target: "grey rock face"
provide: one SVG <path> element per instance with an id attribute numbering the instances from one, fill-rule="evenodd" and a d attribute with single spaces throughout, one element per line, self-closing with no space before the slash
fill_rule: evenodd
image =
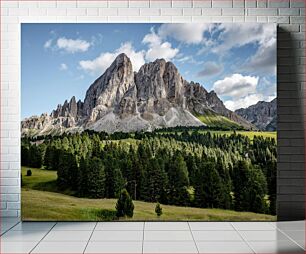
<path id="1" fill-rule="evenodd" d="M 150 131 L 162 127 L 187 126 L 200 126 L 205 125 L 194 115 L 202 115 L 208 110 L 221 115 L 225 116 L 247 128 L 251 128 L 253 126 L 244 119 L 226 108 L 223 103 L 214 92 L 208 92 L 200 84 L 184 80 L 173 63 L 167 62 L 163 59 L 158 59 L 153 62 L 144 64 L 137 73 L 133 71 L 132 64 L 129 58 L 124 54 L 120 54 L 109 67 L 87 90 L 84 102 L 80 101 L 76 102 L 74 95 L 69 102 L 67 100 L 49 115 L 45 114 L 39 117 L 35 116 L 22 120 L 22 134 L 40 135 L 76 131 L 87 129 L 110 132 L 121 131 L 127 132 L 132 131 L 146 130 Z"/>
<path id="2" fill-rule="evenodd" d="M 135 76 L 135 81 L 137 89 L 137 96 L 139 112 L 143 113 L 148 112 L 154 112 L 158 114 L 163 115 L 173 106 L 180 106 L 184 108 L 184 81 L 177 69 L 171 62 L 167 62 L 163 59 L 157 59 L 156 61 L 143 65 Z"/>
<path id="3" fill-rule="evenodd" d="M 249 121 L 258 127 L 260 130 L 275 131 L 277 126 L 276 127 L 277 113 L 277 99 L 275 99 L 270 102 L 261 101 L 256 104 L 251 106 L 247 108 L 242 108 L 235 111 L 236 113 Z"/>
<path id="4" fill-rule="evenodd" d="M 105 111 L 109 108 L 113 108 L 117 106 L 121 101 L 126 92 L 134 85 L 134 75 L 131 62 L 129 58 L 124 54 L 120 54 L 111 65 L 105 72 L 102 76 L 97 79 L 88 89 L 85 97 L 83 109 L 83 114 L 90 117 L 90 121 L 93 122 L 97 120 L 103 116 Z M 96 109 L 95 113 L 92 109 Z"/>

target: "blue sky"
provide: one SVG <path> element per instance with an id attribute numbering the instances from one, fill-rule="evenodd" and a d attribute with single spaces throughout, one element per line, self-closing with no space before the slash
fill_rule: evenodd
<path id="1" fill-rule="evenodd" d="M 21 115 L 22 119 L 30 116 L 52 111 L 57 105 L 74 96 L 78 99 L 84 100 L 86 91 L 92 82 L 104 72 L 118 54 L 124 52 L 130 57 L 136 72 L 142 64 L 161 58 L 171 61 L 177 66 L 181 74 L 186 80 L 198 82 L 205 87 L 208 91 L 215 90 L 228 108 L 232 110 L 252 105 L 261 100 L 269 101 L 276 97 L 276 26 L 271 24 L 154 24 L 22 24 L 21 63 L 22 78 L 21 83 Z"/>

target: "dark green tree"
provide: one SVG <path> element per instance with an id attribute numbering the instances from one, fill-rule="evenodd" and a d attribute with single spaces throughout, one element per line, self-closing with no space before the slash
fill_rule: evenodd
<path id="1" fill-rule="evenodd" d="M 63 150 L 60 154 L 59 159 L 59 164 L 57 172 L 58 178 L 57 177 L 57 182 L 60 188 L 66 188 L 75 189 L 77 185 L 78 177 L 78 168 L 76 160 L 76 158 L 74 155 L 67 151 Z"/>
<path id="2" fill-rule="evenodd" d="M 144 173 L 143 183 L 142 190 L 142 199 L 149 202 L 164 201 L 167 197 L 167 189 L 166 189 L 168 184 L 167 175 L 163 168 L 162 169 L 161 163 L 156 159 L 154 158 L 149 160 L 149 163 Z"/>
<path id="3" fill-rule="evenodd" d="M 169 202 L 170 204 L 181 205 L 185 205 L 189 204 L 190 200 L 188 191 L 187 189 L 189 185 L 189 182 L 187 166 L 182 155 L 178 152 L 176 153 L 175 153 L 170 162 L 167 166 L 168 166 L 168 170 L 169 190 Z"/>
<path id="4" fill-rule="evenodd" d="M 267 206 L 265 198 L 267 194 L 267 184 L 266 179 L 262 171 L 249 165 L 246 161 L 239 161 L 237 165 L 236 165 L 234 169 L 235 175 L 233 179 L 234 187 L 235 206 L 235 210 L 240 211 L 250 211 L 258 213 L 263 213 L 267 212 Z"/>
<path id="5" fill-rule="evenodd" d="M 104 166 L 102 160 L 98 158 L 94 157 L 89 159 L 90 158 L 85 159 L 85 164 L 84 161 L 82 167 L 85 165 L 87 168 L 85 172 L 86 176 L 85 177 L 83 171 L 81 174 L 83 175 L 84 179 L 84 184 L 87 188 L 88 189 L 82 191 L 83 193 L 85 192 L 87 197 L 94 198 L 104 198 L 105 196 L 105 175 Z"/>
<path id="6" fill-rule="evenodd" d="M 42 152 L 39 146 L 35 144 L 34 144 L 30 146 L 29 153 L 29 166 L 32 167 L 37 168 L 41 168 L 42 166 Z"/>
<path id="7" fill-rule="evenodd" d="M 222 181 L 217 171 L 213 162 L 202 162 L 198 170 L 197 175 L 197 179 L 195 187 L 195 197 L 194 201 L 197 206 L 200 207 L 217 208 L 222 207 L 223 203 L 223 196 Z"/>
<path id="8" fill-rule="evenodd" d="M 21 165 L 24 166 L 29 166 L 30 154 L 30 150 L 28 146 L 29 145 L 23 144 L 21 146 Z"/>
<path id="9" fill-rule="evenodd" d="M 45 150 L 44 163 L 45 169 L 50 170 L 54 169 L 52 168 L 53 154 L 53 147 L 50 146 L 52 145 L 47 145 L 46 152 Z"/>
<path id="10" fill-rule="evenodd" d="M 26 176 L 32 176 L 32 171 L 29 169 L 28 168 Z"/>
<path id="11" fill-rule="evenodd" d="M 132 199 L 126 189 L 123 189 L 120 194 L 120 195 L 116 204 L 116 216 L 119 217 L 124 217 L 126 216 L 131 218 L 132 216 L 133 218 L 134 207 L 134 203 L 133 205 Z"/>
<path id="12" fill-rule="evenodd" d="M 155 212 L 159 218 L 162 214 L 162 206 L 161 208 L 159 201 L 156 205 L 155 210 Z"/>

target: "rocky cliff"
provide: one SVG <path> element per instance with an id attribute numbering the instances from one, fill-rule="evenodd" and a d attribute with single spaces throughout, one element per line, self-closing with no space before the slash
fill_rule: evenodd
<path id="1" fill-rule="evenodd" d="M 237 114 L 246 119 L 253 124 L 259 128 L 257 129 L 268 131 L 275 131 L 277 126 L 276 127 L 277 121 L 277 102 L 276 98 L 270 102 L 261 101 L 256 104 L 251 106 L 247 108 L 242 108 L 235 111 Z"/>
<path id="2" fill-rule="evenodd" d="M 147 63 L 142 66 L 137 73 L 133 71 L 132 63 L 128 57 L 124 54 L 120 54 L 103 74 L 87 90 L 84 102 L 80 101 L 76 102 L 75 96 L 69 102 L 65 101 L 63 105 L 58 105 L 56 110 L 53 110 L 51 114 L 43 114 L 40 116 L 34 116 L 23 120 L 21 124 L 22 131 L 22 135 L 35 135 L 58 134 L 67 131 L 72 132 L 87 129 L 110 132 L 121 131 L 127 132 L 145 130 L 150 131 L 154 129 L 164 127 L 187 126 L 200 126 L 205 125 L 195 116 L 205 115 L 208 111 L 226 117 L 231 120 L 248 129 L 256 128 L 242 117 L 227 109 L 214 91 L 207 92 L 204 87 L 197 83 L 191 82 L 190 83 L 183 79 L 175 65 L 171 62 L 167 62 L 163 59 L 158 59 L 153 62 Z"/>

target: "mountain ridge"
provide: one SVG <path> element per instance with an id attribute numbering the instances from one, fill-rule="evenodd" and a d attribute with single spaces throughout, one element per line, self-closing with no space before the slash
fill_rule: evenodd
<path id="1" fill-rule="evenodd" d="M 277 100 L 276 98 L 269 102 L 263 101 L 258 102 L 254 105 L 252 105 L 247 108 L 242 108 L 235 111 L 237 114 L 246 119 L 253 124 L 258 127 L 258 129 L 265 131 L 275 131 L 277 127 Z"/>
<path id="2" fill-rule="evenodd" d="M 131 60 L 123 53 L 118 55 L 111 65 L 107 68 L 105 72 L 92 83 L 87 91 L 83 102 L 72 97 L 68 103 L 67 99 L 63 105 L 59 104 L 49 115 L 45 113 L 40 116 L 34 116 L 24 119 L 21 123 L 22 135 L 38 135 L 59 134 L 65 132 L 74 132 L 89 129 L 97 131 L 105 131 L 111 133 L 117 131 L 127 132 L 144 130 L 149 131 L 159 128 L 181 126 L 201 126 L 206 125 L 195 116 L 204 115 L 208 112 L 223 116 L 247 129 L 256 129 L 256 127 L 234 112 L 227 109 L 214 91 L 208 92 L 200 83 L 188 82 L 183 78 L 174 64 L 163 59 L 157 59 L 153 62 L 145 63 L 138 71 L 134 73 Z"/>

